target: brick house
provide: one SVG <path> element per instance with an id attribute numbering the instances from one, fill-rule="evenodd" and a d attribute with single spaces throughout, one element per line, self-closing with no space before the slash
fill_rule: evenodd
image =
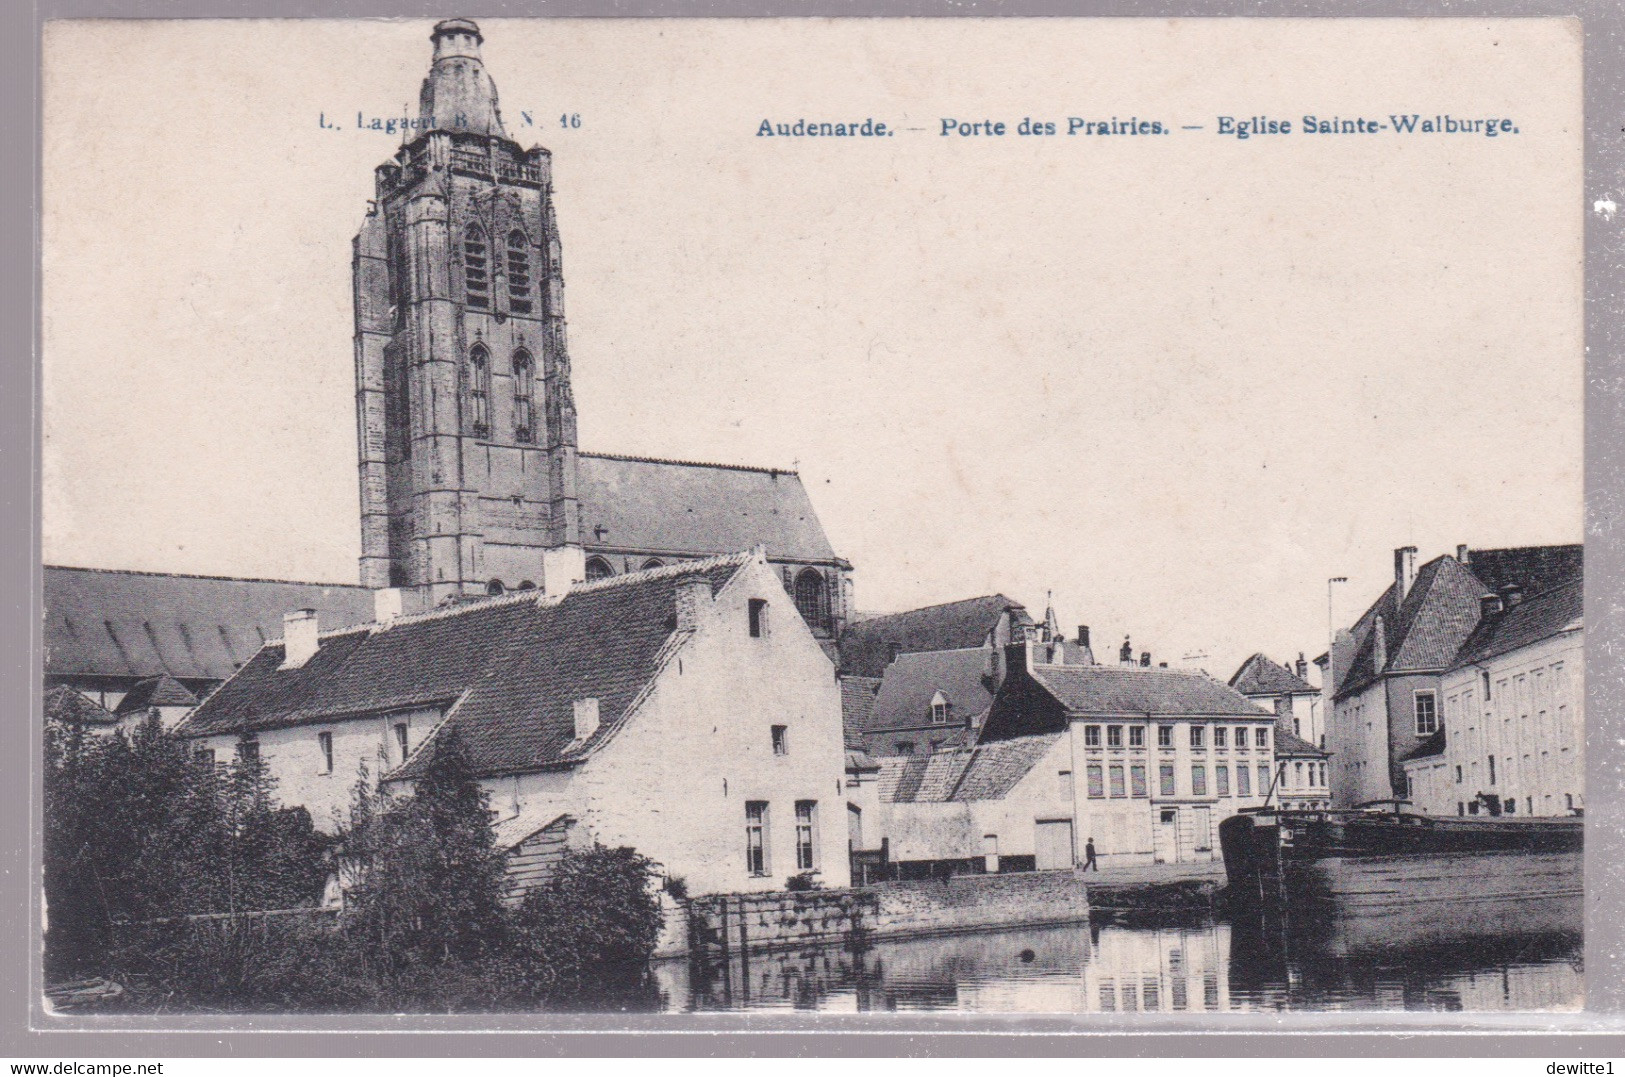
<path id="1" fill-rule="evenodd" d="M 530 872 L 571 835 L 636 847 L 698 894 L 779 888 L 787 876 L 814 869 L 830 885 L 845 885 L 848 875 L 847 771 L 834 670 L 760 549 L 579 584 L 562 596 L 520 592 L 324 634 L 313 617 L 292 616 L 284 639 L 269 643 L 185 721 L 178 731 L 219 760 L 234 752 L 256 755 L 277 781 L 281 802 L 307 806 L 318 826 L 333 830 L 343 818 L 362 767 L 388 790 L 409 790 L 449 730 L 455 730 L 489 796 L 500 843 Z"/>

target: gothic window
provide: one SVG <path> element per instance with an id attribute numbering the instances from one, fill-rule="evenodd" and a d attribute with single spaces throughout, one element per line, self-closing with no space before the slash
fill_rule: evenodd
<path id="1" fill-rule="evenodd" d="M 516 229 L 509 234 L 507 244 L 507 284 L 510 308 L 514 313 L 529 314 L 532 310 L 529 242 L 523 232 Z"/>
<path id="2" fill-rule="evenodd" d="M 469 418 L 471 423 L 471 435 L 477 437 L 488 437 L 490 432 L 490 364 L 489 355 L 483 345 L 476 345 L 470 356 L 468 371 Z"/>
<path id="3" fill-rule="evenodd" d="M 664 567 L 664 562 L 657 558 L 650 558 L 641 565 L 641 571 L 647 571 Z"/>
<path id="4" fill-rule="evenodd" d="M 812 569 L 805 569 L 795 578 L 794 603 L 808 625 L 817 628 L 823 627 L 826 614 L 825 609 L 825 587 L 822 575 Z"/>
<path id="5" fill-rule="evenodd" d="M 499 596 L 504 594 L 506 590 L 505 586 L 500 579 L 492 579 L 487 586 L 488 595 L 495 596 Z"/>
<path id="6" fill-rule="evenodd" d="M 586 581 L 591 582 L 610 578 L 614 574 L 612 568 L 607 561 L 599 557 L 592 557 L 587 560 L 585 568 Z"/>
<path id="7" fill-rule="evenodd" d="M 480 309 L 490 309 L 488 266 L 488 249 L 484 232 L 478 225 L 470 224 L 465 232 L 463 248 L 464 282 L 467 306 Z"/>
<path id="8" fill-rule="evenodd" d="M 534 404 L 534 366 L 529 354 L 522 350 L 516 353 L 513 362 L 514 386 L 514 409 L 515 439 L 523 444 L 535 441 Z"/>

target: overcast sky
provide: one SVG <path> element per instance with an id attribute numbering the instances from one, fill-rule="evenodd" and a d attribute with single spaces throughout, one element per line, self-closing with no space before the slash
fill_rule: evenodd
<path id="1" fill-rule="evenodd" d="M 800 469 L 834 548 L 854 563 L 861 609 L 898 609 L 1001 590 L 1040 611 L 1051 588 L 1063 623 L 1094 625 L 1097 652 L 1122 641 L 1226 675 L 1255 650 L 1283 659 L 1325 649 L 1328 576 L 1348 575 L 1337 615 L 1346 622 L 1385 585 L 1396 545 L 1417 544 L 1423 561 L 1463 543 L 1483 547 L 1581 539 L 1581 158 L 1577 30 L 1558 21 L 812 21 L 490 21 L 481 24 L 510 135 L 552 148 L 582 449 Z M 354 582 L 358 547 L 349 244 L 397 137 L 355 129 L 355 114 L 398 116 L 428 68 L 430 22 L 55 23 L 47 38 L 44 540 L 47 563 Z M 1515 119 L 1516 136 L 1302 135 L 1302 114 L 1381 117 L 1400 111 Z M 1177 129 L 1168 136 L 1021 138 L 1016 123 L 1072 117 L 1156 119 Z M 904 130 L 887 139 L 760 139 L 760 121 L 875 117 Z M 1241 140 L 1214 133 L 1219 114 L 1293 120 L 1294 134 Z M 940 137 L 941 118 L 1005 120 L 1006 137 Z"/>

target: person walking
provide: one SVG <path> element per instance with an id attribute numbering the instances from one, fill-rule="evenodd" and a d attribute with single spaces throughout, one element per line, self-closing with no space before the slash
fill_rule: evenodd
<path id="1" fill-rule="evenodd" d="M 1096 852 L 1092 836 L 1086 840 L 1085 851 L 1085 859 L 1083 870 L 1087 871 L 1090 870 L 1099 871 L 1096 856 Z"/>

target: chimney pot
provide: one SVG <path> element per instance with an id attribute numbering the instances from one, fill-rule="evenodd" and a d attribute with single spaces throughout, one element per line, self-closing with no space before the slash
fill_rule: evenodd
<path id="1" fill-rule="evenodd" d="M 1461 564 L 1465 565 L 1469 563 L 1470 557 L 1469 547 L 1465 544 L 1459 544 L 1456 548 L 1456 560 Z"/>
<path id="2" fill-rule="evenodd" d="M 1141 667 L 1151 667 L 1151 654 L 1148 650 L 1141 653 L 1139 663 Z"/>
<path id="3" fill-rule="evenodd" d="M 1301 680 L 1307 678 L 1308 664 L 1304 652 L 1300 652 L 1295 664 L 1295 672 L 1297 677 Z"/>
<path id="4" fill-rule="evenodd" d="M 280 669 L 301 668 L 319 650 L 319 619 L 316 609 L 305 608 L 284 614 L 284 629 L 283 638 L 285 657 Z"/>
<path id="5" fill-rule="evenodd" d="M 1081 647 L 1090 647 L 1090 630 L 1088 625 L 1079 625 L 1077 629 L 1077 644 Z"/>
<path id="6" fill-rule="evenodd" d="M 676 613 L 679 630 L 690 631 L 697 629 L 702 614 L 712 604 L 713 596 L 709 579 L 701 575 L 680 577 L 677 582 L 675 598 Z"/>

